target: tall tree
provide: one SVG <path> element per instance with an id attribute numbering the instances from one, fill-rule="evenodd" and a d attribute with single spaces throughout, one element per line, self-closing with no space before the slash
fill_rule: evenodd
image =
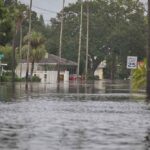
<path id="1" fill-rule="evenodd" d="M 37 32 L 33 32 L 32 31 L 31 36 L 29 36 L 29 34 L 24 37 L 24 42 L 27 44 L 27 43 L 29 39 L 30 38 L 31 46 L 31 48 L 29 52 L 29 61 L 30 61 L 32 65 L 30 73 L 31 77 L 32 76 L 34 69 L 34 63 L 39 61 L 44 57 L 46 52 L 44 44 L 45 40 L 45 39 L 41 33 Z M 26 45 L 24 45 L 22 52 L 24 58 L 26 58 L 27 54 L 28 45 Z"/>
<path id="2" fill-rule="evenodd" d="M 150 0 L 148 0 L 148 43 L 147 58 L 147 86 L 146 87 L 147 99 L 150 100 Z"/>
<path id="3" fill-rule="evenodd" d="M 13 38 L 12 45 L 13 49 L 12 56 L 12 65 L 13 63 L 12 68 L 12 81 L 14 82 L 15 77 L 15 73 L 16 59 L 16 39 L 18 32 L 19 31 L 23 21 L 26 16 L 25 16 L 24 12 L 28 11 L 27 10 L 25 6 L 26 5 L 19 5 L 18 3 L 14 3 L 14 12 L 13 14 L 15 18 L 14 21 L 15 21 L 14 24 Z"/>
<path id="4" fill-rule="evenodd" d="M 0 21 L 1 19 L 0 24 L 0 45 L 4 45 L 6 44 L 11 40 L 12 36 L 11 37 L 12 33 L 11 35 L 12 31 L 11 33 L 12 25 L 11 23 L 12 21 L 8 10 L 5 6 L 3 0 L 0 0 Z"/>

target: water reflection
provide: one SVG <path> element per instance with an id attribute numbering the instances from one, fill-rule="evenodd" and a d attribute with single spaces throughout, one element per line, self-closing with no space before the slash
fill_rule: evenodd
<path id="1" fill-rule="evenodd" d="M 116 97 L 120 98 L 121 97 L 125 98 L 126 97 L 130 98 L 131 94 L 129 82 L 127 81 L 108 81 L 102 80 L 100 81 L 94 81 L 87 83 L 79 82 L 73 81 L 75 82 L 67 82 L 63 83 L 63 82 L 58 84 L 56 83 L 51 84 L 33 83 L 28 83 L 28 85 L 27 87 L 25 83 L 21 83 L 11 84 L 12 83 L 2 84 L 0 86 L 0 101 L 6 100 L 5 101 L 15 100 L 19 98 L 20 97 L 27 97 L 27 99 L 30 99 L 30 97 L 36 95 L 36 96 L 40 96 L 42 94 L 50 94 L 50 93 L 54 95 L 54 94 L 58 95 L 59 94 L 73 94 L 77 96 L 81 96 L 81 95 L 85 97 L 85 99 L 89 97 L 89 95 L 95 94 L 94 95 L 94 99 L 96 96 L 98 100 L 99 99 L 98 94 L 101 98 L 103 95 L 104 99 L 112 99 L 113 96 Z"/>

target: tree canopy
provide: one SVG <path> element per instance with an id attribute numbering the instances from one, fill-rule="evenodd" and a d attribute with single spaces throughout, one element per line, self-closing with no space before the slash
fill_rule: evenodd
<path id="1" fill-rule="evenodd" d="M 29 34 L 24 37 L 24 42 L 26 45 L 25 44 L 22 50 L 23 50 L 23 57 L 25 58 L 27 57 L 28 43 L 29 38 L 30 38 L 32 39 L 30 39 L 31 41 L 31 46 L 29 54 L 29 58 L 31 63 L 32 63 L 31 72 L 31 76 L 32 76 L 34 69 L 34 63 L 40 61 L 45 55 L 46 51 L 45 46 L 44 44 L 45 40 L 42 34 L 38 32 L 33 31 L 31 34 L 31 37 L 29 36 Z"/>
<path id="2" fill-rule="evenodd" d="M 123 0 L 95 0 L 90 2 L 89 1 L 90 11 L 90 18 L 89 37 L 90 35 L 89 42 L 89 55 L 92 59 L 93 63 L 93 70 L 95 70 L 97 66 L 102 60 L 107 59 L 107 65 L 109 72 L 106 72 L 106 74 L 110 79 L 111 75 L 111 72 L 115 73 L 120 66 L 120 76 L 127 77 L 125 66 L 126 68 L 126 57 L 129 55 L 135 55 L 139 57 L 139 59 L 143 59 L 145 55 L 146 39 L 146 32 L 145 9 L 143 4 L 137 0 L 127 0 L 129 1 Z M 80 21 L 79 23 L 80 11 L 80 0 L 75 4 L 71 4 L 64 9 L 64 21 L 63 44 L 63 51 L 62 53 L 63 57 L 70 58 L 75 61 L 77 61 L 78 42 L 79 32 L 79 27 Z M 51 19 L 50 34 L 51 38 L 49 40 L 49 51 L 57 54 L 59 45 L 59 36 L 61 17 L 61 13 L 55 18 Z M 83 17 L 83 26 L 82 45 L 81 60 L 82 66 L 81 70 L 84 70 L 85 51 L 86 33 L 86 10 L 87 2 L 84 2 Z"/>
<path id="3" fill-rule="evenodd" d="M 147 19 L 145 15 L 145 9 L 143 3 L 139 2 L 139 0 L 94 0 L 89 2 L 90 17 L 89 32 L 89 70 L 93 73 L 96 68 L 101 61 L 106 60 L 107 62 L 107 67 L 105 70 L 105 77 L 110 78 L 123 78 L 128 77 L 129 73 L 126 69 L 126 59 L 128 55 L 134 55 L 138 56 L 139 61 L 145 57 L 146 46 L 147 44 Z M 14 37 L 13 36 L 16 29 L 17 29 L 16 40 L 15 47 L 18 47 L 20 42 L 20 37 L 19 33 L 21 24 L 23 28 L 23 37 L 27 35 L 28 31 L 28 26 L 29 22 L 28 15 L 29 7 L 15 0 L 0 0 L 0 45 L 4 46 L 8 44 L 11 45 Z M 80 20 L 80 0 L 78 0 L 75 4 L 71 4 L 64 8 L 64 17 L 62 49 L 62 57 L 73 60 L 73 61 L 77 61 L 78 47 L 79 36 Z M 44 20 L 42 15 L 38 16 L 36 12 L 32 11 L 32 31 L 38 32 L 45 36 L 45 46 L 49 53 L 52 53 L 58 55 L 59 47 L 60 26 L 61 20 L 61 11 L 57 14 L 56 18 L 51 18 L 51 21 L 49 25 L 45 25 Z M 81 61 L 81 67 L 80 73 L 84 73 L 85 64 L 86 38 L 86 32 L 87 6 L 87 2 L 83 2 L 83 33 L 82 38 Z"/>

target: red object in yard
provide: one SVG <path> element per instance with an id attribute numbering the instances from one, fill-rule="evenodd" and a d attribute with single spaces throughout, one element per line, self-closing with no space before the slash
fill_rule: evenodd
<path id="1" fill-rule="evenodd" d="M 72 74 L 69 76 L 69 80 L 77 80 L 77 74 Z M 83 80 L 85 80 L 85 77 L 83 76 L 79 76 L 78 79 Z"/>
<path id="2" fill-rule="evenodd" d="M 77 80 L 77 75 L 75 74 L 73 74 L 69 76 L 69 80 Z"/>

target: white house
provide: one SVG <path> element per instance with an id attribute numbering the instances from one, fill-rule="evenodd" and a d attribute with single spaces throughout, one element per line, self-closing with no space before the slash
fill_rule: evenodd
<path id="1" fill-rule="evenodd" d="M 45 58 L 44 58 L 40 61 L 35 63 L 34 66 L 33 76 L 38 76 L 41 80 L 41 82 L 57 82 L 58 74 L 58 70 L 60 70 L 60 77 L 58 77 L 62 80 L 67 81 L 69 80 L 69 74 L 76 74 L 77 67 L 77 63 L 63 58 L 59 58 L 58 56 L 51 54 L 46 54 Z M 26 76 L 26 72 L 27 64 L 26 60 L 21 60 L 21 61 L 16 68 L 16 73 L 18 77 L 22 78 Z M 29 63 L 29 74 L 30 76 L 31 64 L 31 63 Z"/>
<path id="2" fill-rule="evenodd" d="M 4 68 L 2 68 L 8 65 L 6 64 L 4 64 L 0 62 L 0 75 L 1 77 L 4 71 Z"/>
<path id="3" fill-rule="evenodd" d="M 105 60 L 101 62 L 96 69 L 94 73 L 94 75 L 99 77 L 99 79 L 104 79 L 104 68 L 106 68 L 106 60 Z"/>

